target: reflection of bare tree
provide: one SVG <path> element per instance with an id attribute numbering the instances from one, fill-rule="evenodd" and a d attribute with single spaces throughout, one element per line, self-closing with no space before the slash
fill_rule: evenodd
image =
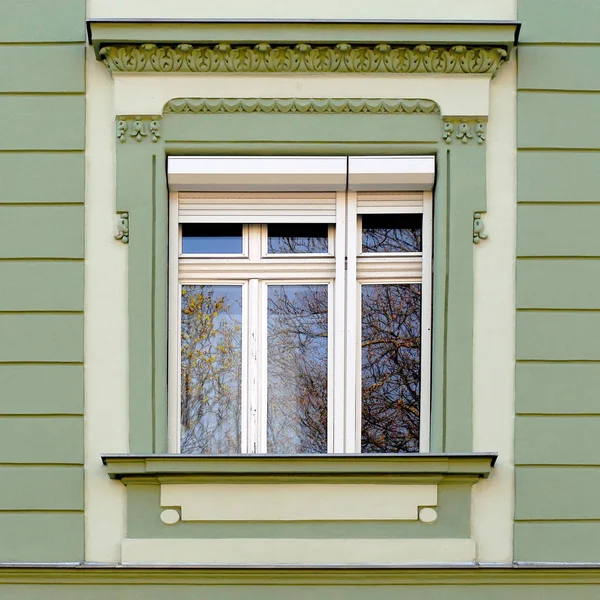
<path id="1" fill-rule="evenodd" d="M 268 324 L 268 451 L 278 453 L 327 453 L 327 388 L 328 370 L 327 359 L 328 291 L 326 285 L 275 285 L 269 287 Z"/>
<path id="2" fill-rule="evenodd" d="M 362 252 L 422 252 L 422 215 L 404 214 L 397 215 L 363 215 L 363 225 Z"/>
<path id="3" fill-rule="evenodd" d="M 268 246 L 268 253 L 275 253 L 284 254 L 295 253 L 327 253 L 328 249 L 328 226 L 321 224 L 301 224 L 291 225 L 285 224 L 283 225 L 269 225 Z"/>
<path id="4" fill-rule="evenodd" d="M 241 367 L 241 286 L 185 285 L 182 290 L 181 335 L 181 452 L 186 453 L 236 453 L 240 451 Z"/>
<path id="5" fill-rule="evenodd" d="M 420 382 L 420 342 L 421 286 L 417 284 L 362 285 L 362 452 L 368 453 L 387 452 L 417 452 L 419 448 Z"/>

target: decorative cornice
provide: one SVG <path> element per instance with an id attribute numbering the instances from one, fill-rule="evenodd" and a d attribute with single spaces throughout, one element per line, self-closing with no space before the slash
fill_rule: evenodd
<path id="1" fill-rule="evenodd" d="M 476 139 L 478 144 L 483 144 L 486 139 L 486 123 L 483 119 L 469 118 L 444 118 L 442 137 L 447 144 L 451 144 L 454 139 L 460 140 L 463 144 L 467 144 L 471 140 Z"/>
<path id="2" fill-rule="evenodd" d="M 152 116 L 119 116 L 116 125 L 116 137 L 121 143 L 125 143 L 128 138 L 135 139 L 138 143 L 147 139 L 151 140 L 154 144 L 158 142 L 161 136 L 160 129 L 160 117 Z"/>
<path id="3" fill-rule="evenodd" d="M 488 238 L 488 234 L 484 231 L 485 227 L 482 216 L 481 212 L 475 212 L 473 220 L 473 244 L 479 244 L 479 242 Z"/>
<path id="4" fill-rule="evenodd" d="M 118 212 L 117 228 L 117 232 L 114 237 L 118 240 L 127 245 L 129 241 L 129 212 Z"/>
<path id="5" fill-rule="evenodd" d="M 383 43 L 372 46 L 353 46 L 347 42 L 313 47 L 307 43 L 285 46 L 272 46 L 267 42 L 250 47 L 220 43 L 213 46 L 186 44 L 158 46 L 154 44 L 107 46 L 100 50 L 99 54 L 106 67 L 115 72 L 158 72 L 162 73 L 179 72 L 208 73 L 216 72 L 243 73 L 386 73 L 485 74 L 494 75 L 508 58 L 507 49 L 499 47 L 455 45 L 451 46 L 432 46 L 421 44 L 412 47 L 398 46 Z"/>
<path id="6" fill-rule="evenodd" d="M 369 113 L 373 114 L 382 113 L 407 113 L 440 114 L 439 104 L 431 100 L 421 99 L 363 99 L 327 98 L 323 99 L 273 98 L 248 98 L 244 99 L 234 98 L 226 98 L 214 99 L 200 98 L 198 99 L 178 99 L 172 100 L 165 105 L 164 113 L 190 114 L 207 113 L 233 113 L 237 112 L 248 113 L 262 112 L 267 113 Z"/>

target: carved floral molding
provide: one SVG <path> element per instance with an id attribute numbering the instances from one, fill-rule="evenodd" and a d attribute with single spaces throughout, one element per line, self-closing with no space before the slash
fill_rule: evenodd
<path id="1" fill-rule="evenodd" d="M 486 122 L 480 119 L 466 118 L 444 118 L 442 137 L 447 144 L 451 144 L 453 140 L 457 140 L 464 144 L 468 143 L 472 140 L 476 140 L 478 144 L 483 144 L 486 139 Z"/>
<path id="2" fill-rule="evenodd" d="M 178 99 L 172 100 L 165 105 L 164 114 L 230 113 L 240 112 L 245 113 L 261 112 L 268 113 L 367 113 L 375 114 L 404 113 L 440 114 L 439 104 L 431 100 L 421 99 L 341 99 L 327 98 L 323 99 L 275 98 L 249 98 L 243 99 L 233 98 L 209 99 L 200 99 Z"/>
<path id="3" fill-rule="evenodd" d="M 502 47 L 480 47 L 460 45 L 446 47 L 421 44 L 411 47 L 380 44 L 373 46 L 354 46 L 348 43 L 342 43 L 314 47 L 306 43 L 300 43 L 293 46 L 272 46 L 267 43 L 260 43 L 253 46 L 233 46 L 227 43 L 221 43 L 213 46 L 185 44 L 158 46 L 154 44 L 107 46 L 100 50 L 100 56 L 105 65 L 113 72 L 182 72 L 205 73 L 219 72 L 238 73 L 380 73 L 488 74 L 494 75 L 508 58 L 508 52 Z"/>
<path id="4" fill-rule="evenodd" d="M 148 139 L 154 143 L 158 142 L 161 136 L 160 129 L 160 117 L 150 116 L 139 116 L 133 117 L 121 116 L 117 118 L 116 127 L 116 137 L 121 143 L 125 143 L 129 139 L 141 142 Z"/>

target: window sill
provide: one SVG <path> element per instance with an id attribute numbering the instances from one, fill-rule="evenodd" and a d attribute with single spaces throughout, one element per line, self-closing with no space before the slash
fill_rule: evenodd
<path id="1" fill-rule="evenodd" d="M 258 483 L 262 481 L 277 479 L 328 480 L 346 480 L 366 481 L 382 478 L 391 483 L 390 479 L 439 481 L 449 479 L 481 479 L 489 476 L 497 458 L 496 453 L 466 453 L 462 454 L 405 454 L 351 455 L 256 455 L 200 456 L 169 454 L 161 455 L 106 454 L 101 457 L 111 479 L 121 480 L 143 478 L 159 482 L 168 480 L 171 484 L 178 481 L 203 480 L 242 479 Z"/>

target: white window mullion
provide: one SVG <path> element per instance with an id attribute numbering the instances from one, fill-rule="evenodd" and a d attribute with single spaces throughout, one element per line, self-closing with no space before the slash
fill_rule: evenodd
<path id="1" fill-rule="evenodd" d="M 262 352 L 260 330 L 260 308 L 259 299 L 260 285 L 258 279 L 250 279 L 248 283 L 247 306 L 248 355 L 247 362 L 248 367 L 247 386 L 247 395 L 246 424 L 247 429 L 246 446 L 247 452 L 254 453 L 258 452 L 259 442 L 260 385 L 259 383 L 260 375 L 259 356 Z"/>
<path id="2" fill-rule="evenodd" d="M 168 338 L 169 342 L 168 379 L 170 383 L 168 390 L 168 453 L 180 453 L 181 421 L 181 287 L 179 280 L 180 228 L 178 217 L 178 199 L 176 193 L 170 193 L 169 198 L 169 301 Z"/>
<path id="3" fill-rule="evenodd" d="M 430 452 L 431 407 L 431 341 L 432 319 L 432 271 L 433 259 L 432 255 L 433 241 L 433 203 L 432 192 L 428 191 L 423 194 L 422 249 L 421 328 L 421 354 L 420 419 L 420 439 L 419 452 Z"/>
<path id="4" fill-rule="evenodd" d="M 328 408 L 328 437 L 329 435 L 328 446 L 333 453 L 345 453 L 345 403 L 346 383 L 345 379 L 346 323 L 346 293 L 345 289 L 346 269 L 346 191 L 337 193 L 336 207 L 335 264 L 334 303 L 334 322 L 332 336 L 333 340 L 333 353 L 330 357 L 330 362 L 333 366 L 333 391 L 330 395 L 331 401 Z"/>
<path id="5" fill-rule="evenodd" d="M 358 408 L 360 400 L 358 393 L 356 371 L 359 364 L 356 354 L 359 350 L 358 345 L 359 340 L 357 328 L 359 306 L 358 302 L 357 283 L 357 192 L 347 191 L 346 214 L 347 224 L 346 231 L 346 259 L 345 280 L 346 298 L 345 371 L 346 399 L 347 397 L 345 416 L 345 453 L 356 453 L 360 451 L 360 425 Z"/>

